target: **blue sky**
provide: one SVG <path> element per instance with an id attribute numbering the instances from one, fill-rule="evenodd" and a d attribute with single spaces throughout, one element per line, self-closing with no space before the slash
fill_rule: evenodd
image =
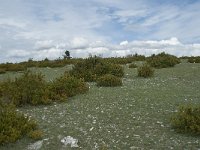
<path id="1" fill-rule="evenodd" d="M 86 57 L 90 54 L 100 54 L 105 57 L 114 56 L 123 56 L 137 52 L 138 53 L 148 55 L 164 51 L 178 56 L 187 55 L 200 55 L 200 28 L 198 27 L 200 23 L 200 0 L 109 0 L 81 0 L 77 1 L 71 0 L 0 0 L 0 54 L 0 62 L 8 62 L 6 61 L 17 62 L 32 58 L 37 60 L 47 58 L 54 59 L 60 57 L 66 49 L 70 50 L 72 57 Z"/>

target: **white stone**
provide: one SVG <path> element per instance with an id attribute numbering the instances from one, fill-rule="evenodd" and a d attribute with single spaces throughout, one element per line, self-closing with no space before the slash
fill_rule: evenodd
<path id="1" fill-rule="evenodd" d="M 74 138 L 70 136 L 66 136 L 68 137 L 63 137 L 65 138 L 61 139 L 61 143 L 63 143 L 66 147 L 68 144 L 71 145 L 71 147 L 79 147 L 77 143 L 78 143 L 78 139 L 74 139 Z"/>
<path id="2" fill-rule="evenodd" d="M 28 146 L 28 150 L 38 150 L 42 147 L 43 141 L 43 140 L 39 141 L 38 141 Z"/>

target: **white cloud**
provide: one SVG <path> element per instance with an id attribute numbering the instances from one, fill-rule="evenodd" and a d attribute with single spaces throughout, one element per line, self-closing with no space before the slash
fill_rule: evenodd
<path id="1" fill-rule="evenodd" d="M 35 49 L 41 50 L 42 48 L 42 50 L 45 49 L 49 49 L 53 47 L 54 47 L 53 41 L 51 40 L 45 40 L 43 41 L 36 41 L 35 45 Z"/>
<path id="2" fill-rule="evenodd" d="M 56 43 L 52 41 L 37 41 L 35 45 L 37 45 L 34 49 L 30 51 L 24 50 L 12 50 L 7 52 L 5 56 L 6 60 L 11 60 L 13 57 L 15 61 L 29 60 L 27 58 L 33 58 L 34 60 L 38 60 L 46 58 L 52 59 L 56 59 L 63 56 L 65 49 L 70 50 L 71 56 L 76 57 L 80 57 L 84 58 L 89 56 L 90 54 L 95 55 L 100 55 L 104 57 L 126 56 L 130 54 L 134 54 L 136 53 L 148 56 L 152 54 L 157 54 L 164 51 L 171 54 L 178 56 L 191 56 L 191 55 L 195 56 L 200 55 L 200 44 L 184 44 L 179 41 L 175 36 L 169 39 L 157 41 L 158 40 L 144 41 L 123 41 L 118 44 L 112 44 L 100 41 L 90 41 L 87 39 L 80 37 L 76 37 L 69 41 L 71 42 L 61 43 Z"/>
<path id="3" fill-rule="evenodd" d="M 89 43 L 87 39 L 80 37 L 76 37 L 72 39 L 69 44 L 70 44 L 71 48 L 76 49 L 83 49 L 87 47 L 88 47 Z"/>
<path id="4" fill-rule="evenodd" d="M 20 22 L 10 19 L 5 18 L 1 18 L 0 21 L 0 26 L 9 26 L 18 28 L 22 28 L 26 27 L 27 24 L 24 22 Z"/>
<path id="5" fill-rule="evenodd" d="M 124 56 L 128 54 L 136 52 L 147 55 L 164 51 L 177 55 L 199 55 L 200 29 L 198 26 L 200 22 L 199 16 L 200 12 L 200 1 L 189 2 L 188 0 L 169 2 L 162 2 L 142 0 L 138 1 L 128 0 L 86 0 L 82 1 L 62 0 L 52 1 L 54 0 L 45 0 L 41 1 L 37 0 L 32 1 L 14 0 L 11 2 L 7 0 L 2 0 L 0 7 L 0 46 L 1 44 L 0 53 L 5 55 L 0 55 L 0 62 L 26 60 L 31 57 L 38 59 L 42 59 L 46 57 L 56 58 L 62 55 L 66 49 L 71 51 L 71 54 L 77 57 L 87 57 L 89 53 L 98 54 L 103 54 L 103 56 Z"/>
<path id="6" fill-rule="evenodd" d="M 128 41 L 124 41 L 120 42 L 121 47 L 123 45 L 127 45 L 128 43 Z"/>

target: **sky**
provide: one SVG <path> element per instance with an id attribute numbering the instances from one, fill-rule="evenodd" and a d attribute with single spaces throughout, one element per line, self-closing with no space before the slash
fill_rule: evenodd
<path id="1" fill-rule="evenodd" d="M 0 63 L 5 62 L 16 62 L 25 61 L 31 58 L 34 60 L 41 60 L 47 58 L 52 59 L 56 59 L 62 56 L 66 50 L 69 50 L 72 57 L 87 57 L 90 55 L 100 55 L 103 57 L 125 56 L 136 53 L 148 56 L 152 54 L 156 54 L 164 51 L 177 56 L 200 56 L 200 0 L 77 0 L 0 0 Z"/>

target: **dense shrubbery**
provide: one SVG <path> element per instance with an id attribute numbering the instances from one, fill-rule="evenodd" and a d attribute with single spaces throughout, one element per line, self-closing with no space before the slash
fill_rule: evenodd
<path id="1" fill-rule="evenodd" d="M 0 144 L 4 144 L 12 142 L 14 142 L 23 136 L 27 135 L 37 129 L 37 125 L 35 121 L 24 115 L 17 112 L 16 111 L 14 107 L 15 106 L 4 104 L 0 102 Z"/>
<path id="2" fill-rule="evenodd" d="M 83 93 L 88 91 L 88 87 L 82 79 L 78 79 L 66 73 L 62 76 L 49 83 L 44 80 L 44 76 L 40 74 L 35 74 L 29 71 L 28 71 L 18 78 L 14 80 L 8 80 L 0 83 L 0 138 L 0 144 L 8 143 L 10 142 L 14 142 L 22 136 L 27 135 L 35 140 L 41 139 L 43 135 L 42 131 L 37 129 L 36 123 L 23 115 L 16 112 L 14 106 L 21 106 L 27 104 L 35 105 L 40 104 L 47 104 L 53 101 L 57 101 L 64 100 L 68 97 Z M 15 104 L 12 107 L 11 104 Z"/>
<path id="3" fill-rule="evenodd" d="M 110 74 L 111 74 L 118 77 L 123 77 L 124 75 L 124 70 L 122 66 L 115 64 L 110 64 L 109 69 L 111 70 L 107 73 Z"/>
<path id="4" fill-rule="evenodd" d="M 45 59 L 41 61 L 35 61 L 31 59 L 28 59 L 30 60 L 24 62 L 18 63 L 8 63 L 0 64 L 0 72 L 4 73 L 4 71 L 23 71 L 30 67 L 48 67 L 53 68 L 58 67 L 62 67 L 68 64 L 75 64 L 80 61 L 82 61 L 82 59 L 63 59 L 51 60 Z"/>
<path id="5" fill-rule="evenodd" d="M 135 54 L 133 55 L 129 55 L 125 57 L 117 57 L 103 58 L 104 62 L 106 62 L 116 64 L 120 64 L 124 65 L 125 64 L 132 63 L 134 61 L 144 61 L 146 59 L 144 55 L 141 55 Z"/>
<path id="6" fill-rule="evenodd" d="M 87 85 L 84 81 L 83 79 L 77 79 L 76 77 L 72 76 L 67 73 L 64 74 L 64 75 L 56 79 L 52 82 L 49 85 L 49 89 L 51 94 L 50 95 L 51 99 L 56 100 L 63 100 L 67 98 L 75 95 L 84 93 L 89 90 Z"/>
<path id="7" fill-rule="evenodd" d="M 145 77 L 145 78 L 153 76 L 154 72 L 153 67 L 152 69 L 149 65 L 146 64 L 142 65 L 142 66 L 138 68 L 138 76 L 141 77 Z"/>
<path id="8" fill-rule="evenodd" d="M 196 56 L 198 57 L 189 57 L 188 60 L 189 63 L 200 63 L 200 56 Z"/>
<path id="9" fill-rule="evenodd" d="M 157 68 L 163 68 L 172 67 L 181 62 L 180 61 L 176 56 L 175 56 L 168 54 L 167 54 L 163 52 L 157 55 L 153 55 L 147 59 L 147 63 L 151 66 Z"/>
<path id="10" fill-rule="evenodd" d="M 35 74 L 29 71 L 28 71 L 18 78 L 14 80 L 8 80 L 1 83 L 0 84 L 0 94 L 1 100 L 7 103 L 12 103 L 17 106 L 21 106 L 27 104 L 35 105 L 42 104 L 48 104 L 52 102 L 53 101 L 60 101 L 66 99 L 66 97 L 71 96 L 72 96 L 86 92 L 88 88 L 86 84 L 82 79 L 78 79 L 74 77 L 67 74 L 65 74 L 62 76 L 56 79 L 50 83 L 48 83 L 44 80 L 44 76 L 40 74 Z"/>
<path id="11" fill-rule="evenodd" d="M 71 74 L 79 78 L 84 78 L 85 81 L 96 81 L 97 78 L 103 75 L 107 74 L 111 74 L 116 76 L 121 77 L 124 75 L 123 67 L 119 65 L 115 64 L 111 64 L 103 61 L 103 59 L 95 56 L 96 57 L 90 57 L 76 64 L 73 69 L 70 73 Z"/>
<path id="12" fill-rule="evenodd" d="M 6 70 L 2 68 L 0 68 L 0 74 L 2 74 L 6 73 Z"/>
<path id="13" fill-rule="evenodd" d="M 23 71 L 27 69 L 26 66 L 25 66 L 21 64 L 15 63 L 17 64 L 10 63 L 6 63 L 4 64 L 0 64 L 0 69 L 6 71 Z"/>
<path id="14" fill-rule="evenodd" d="M 58 67 L 62 67 L 69 64 L 76 64 L 79 62 L 85 61 L 85 59 L 79 58 L 63 59 L 59 58 L 55 60 L 50 60 L 47 58 L 43 59 L 45 60 L 36 61 L 31 58 L 27 61 L 26 61 L 18 63 L 6 63 L 0 64 L 0 72 L 1 74 L 1 69 L 7 71 L 23 71 L 30 67 L 48 67 L 53 68 Z M 125 64 L 130 63 L 134 61 L 143 61 L 145 60 L 145 56 L 136 54 L 132 55 L 129 55 L 125 57 L 119 57 L 101 58 L 102 59 L 104 63 L 121 64 Z M 4 74 L 4 71 L 3 72 Z"/>
<path id="15" fill-rule="evenodd" d="M 200 134 L 200 106 L 183 106 L 181 107 L 180 107 L 177 113 L 172 117 L 171 122 L 172 126 L 179 132 L 183 132 L 196 134 Z"/>
<path id="16" fill-rule="evenodd" d="M 129 65 L 129 68 L 137 68 L 137 65 L 134 63 L 133 63 Z"/>
<path id="17" fill-rule="evenodd" d="M 116 86 L 121 86 L 122 84 L 122 79 L 113 75 L 109 74 L 105 74 L 107 75 L 104 75 L 98 78 L 97 81 L 97 86 L 104 86 L 109 87 L 107 86 L 111 87 Z"/>
<path id="18" fill-rule="evenodd" d="M 26 104 L 30 104 L 34 105 L 41 104 L 45 104 L 50 103 L 50 101 L 48 97 L 49 93 L 49 91 L 47 87 L 46 81 L 44 80 L 44 76 L 40 74 L 34 74 L 29 71 L 28 71 L 18 78 L 17 77 L 14 81 L 8 80 L 1 83 L 2 99 L 4 101 L 15 104 L 15 105 L 20 106 Z"/>

